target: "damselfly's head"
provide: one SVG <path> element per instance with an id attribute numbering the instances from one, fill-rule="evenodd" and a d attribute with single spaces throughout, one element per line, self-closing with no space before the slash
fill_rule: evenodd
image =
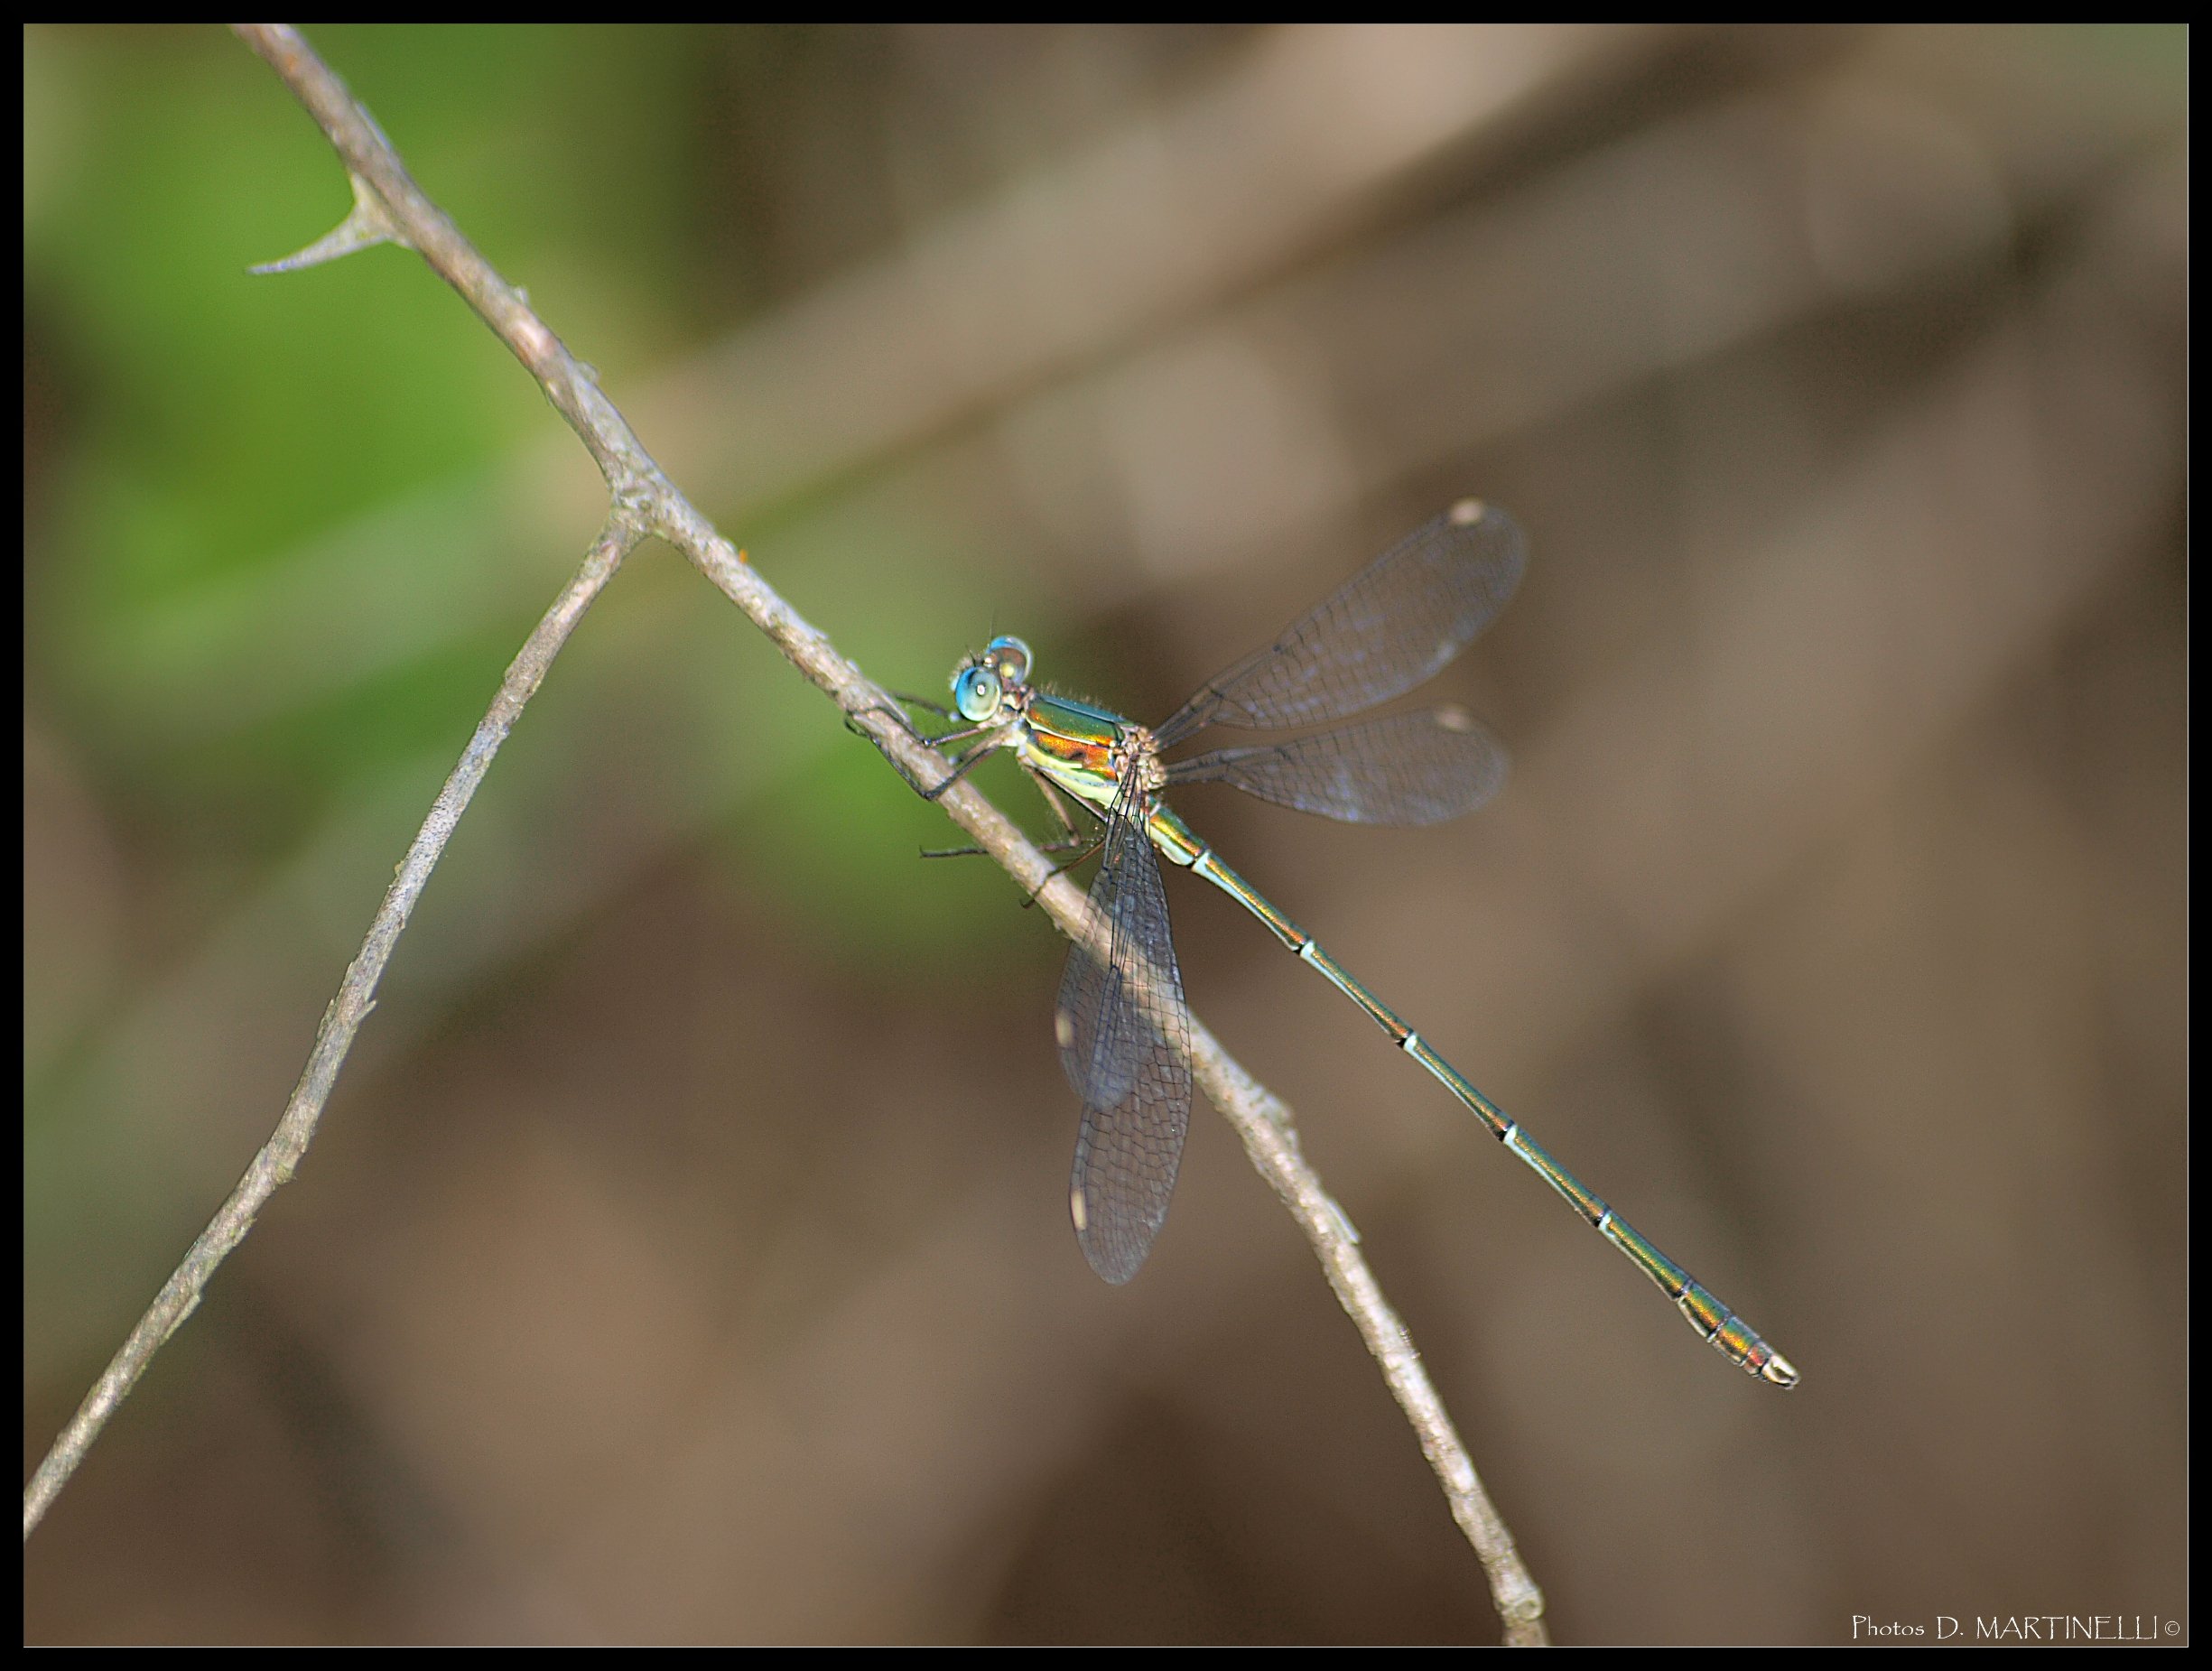
<path id="1" fill-rule="evenodd" d="M 1001 716 L 1024 683 L 1032 660 L 1029 647 L 1019 638 L 1004 636 L 992 639 L 982 654 L 963 664 L 952 679 L 952 692 L 959 716 L 973 724 L 988 724 Z"/>

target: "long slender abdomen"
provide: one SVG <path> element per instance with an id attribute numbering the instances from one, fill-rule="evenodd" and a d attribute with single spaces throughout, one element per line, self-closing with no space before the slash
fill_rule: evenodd
<path id="1" fill-rule="evenodd" d="M 1400 1049 L 1418 1062 L 1510 1150 L 1541 1176 L 1598 1232 L 1668 1295 L 1700 1337 L 1748 1372 L 1782 1388 L 1796 1385 L 1798 1371 L 1712 1293 L 1617 1214 L 1475 1087 L 1299 926 L 1227 867 L 1174 815 L 1161 808 L 1154 812 L 1151 830 L 1165 856 L 1204 877 L 1241 904 L 1305 962 L 1313 967 L 1375 1021 Z"/>

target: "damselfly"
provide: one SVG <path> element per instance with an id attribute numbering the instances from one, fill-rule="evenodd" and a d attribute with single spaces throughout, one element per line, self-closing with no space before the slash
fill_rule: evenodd
<path id="1" fill-rule="evenodd" d="M 1220 749 L 1171 764 L 1161 757 L 1212 723 L 1267 730 L 1334 721 L 1401 695 L 1436 673 L 1487 625 L 1511 595 L 1527 563 L 1519 526 L 1497 508 L 1467 500 L 1415 531 L 1258 652 L 1207 683 L 1164 723 L 1148 729 L 1105 709 L 1032 685 L 1033 655 L 1020 638 L 1001 636 L 955 670 L 951 691 L 963 726 L 931 741 L 974 741 L 927 798 L 935 799 L 995 749 L 1012 750 L 1068 830 L 1059 849 L 1079 845 L 1060 793 L 1071 795 L 1103 822 L 1101 864 L 1087 899 L 1093 940 L 1108 948 L 1104 961 L 1079 937 L 1066 963 L 1055 1018 L 1063 1067 L 1083 1105 L 1072 1176 L 1071 1209 L 1081 1249 L 1099 1276 L 1124 1284 L 1140 1268 L 1166 1217 L 1185 1139 L 1192 1087 L 1185 1008 L 1155 850 L 1222 888 L 1358 1006 L 1675 1303 L 1697 1333 L 1743 1369 L 1783 1388 L 1797 1384 L 1798 1371 L 1712 1293 L 1616 1214 L 1297 925 L 1226 866 L 1161 798 L 1170 786 L 1219 781 L 1290 807 L 1352 822 L 1412 826 L 1452 818 L 1482 805 L 1501 784 L 1506 757 L 1494 738 L 1455 707 L 1394 715 L 1273 744 Z"/>

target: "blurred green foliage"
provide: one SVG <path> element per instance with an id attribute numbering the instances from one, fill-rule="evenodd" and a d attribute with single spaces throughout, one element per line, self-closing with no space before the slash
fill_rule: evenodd
<path id="1" fill-rule="evenodd" d="M 395 857 L 537 616 L 564 581 L 594 529 L 580 516 L 546 539 L 515 527 L 507 471 L 519 455 L 550 458 L 590 495 L 589 463 L 522 371 L 463 305 L 404 250 L 381 247 L 293 275 L 250 276 L 246 267 L 306 246 L 344 214 L 344 176 L 319 133 L 257 58 L 220 31 L 31 29 L 25 32 L 26 574 L 30 705 L 144 844 L 138 857 L 211 910 L 369 784 L 385 785 Z M 866 36 L 792 31 L 460 27 L 317 30 L 314 42 L 378 117 L 433 198 L 598 372 L 618 402 L 710 332 L 731 327 L 843 255 L 894 235 L 883 200 L 849 192 L 821 217 L 843 229 L 826 240 L 775 176 L 806 134 L 767 127 L 777 113 L 806 113 L 810 77 L 850 97 Z M 896 936 L 914 952 L 965 918 L 982 887 L 914 870 L 909 836 L 894 864 L 878 825 L 942 831 L 727 605 L 657 547 L 645 549 L 585 624 L 485 792 L 545 808 L 615 750 L 638 768 L 639 823 L 677 840 L 721 822 L 799 914 L 832 913 L 844 945 Z M 971 631 L 970 538 L 860 515 L 821 520 L 812 501 L 729 530 L 848 648 L 934 684 Z M 625 736 L 608 738 L 591 710 L 625 684 Z M 582 669 L 584 704 L 562 703 Z"/>

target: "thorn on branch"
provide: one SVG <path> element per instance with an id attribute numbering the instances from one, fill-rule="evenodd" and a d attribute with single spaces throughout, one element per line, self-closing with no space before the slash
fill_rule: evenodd
<path id="1" fill-rule="evenodd" d="M 249 274 L 263 274 L 295 271 L 330 262 L 356 251 L 387 243 L 408 248 L 409 243 L 386 213 L 377 194 L 360 176 L 348 171 L 355 201 L 353 209 L 342 223 L 321 239 L 283 259 L 249 267 Z"/>

